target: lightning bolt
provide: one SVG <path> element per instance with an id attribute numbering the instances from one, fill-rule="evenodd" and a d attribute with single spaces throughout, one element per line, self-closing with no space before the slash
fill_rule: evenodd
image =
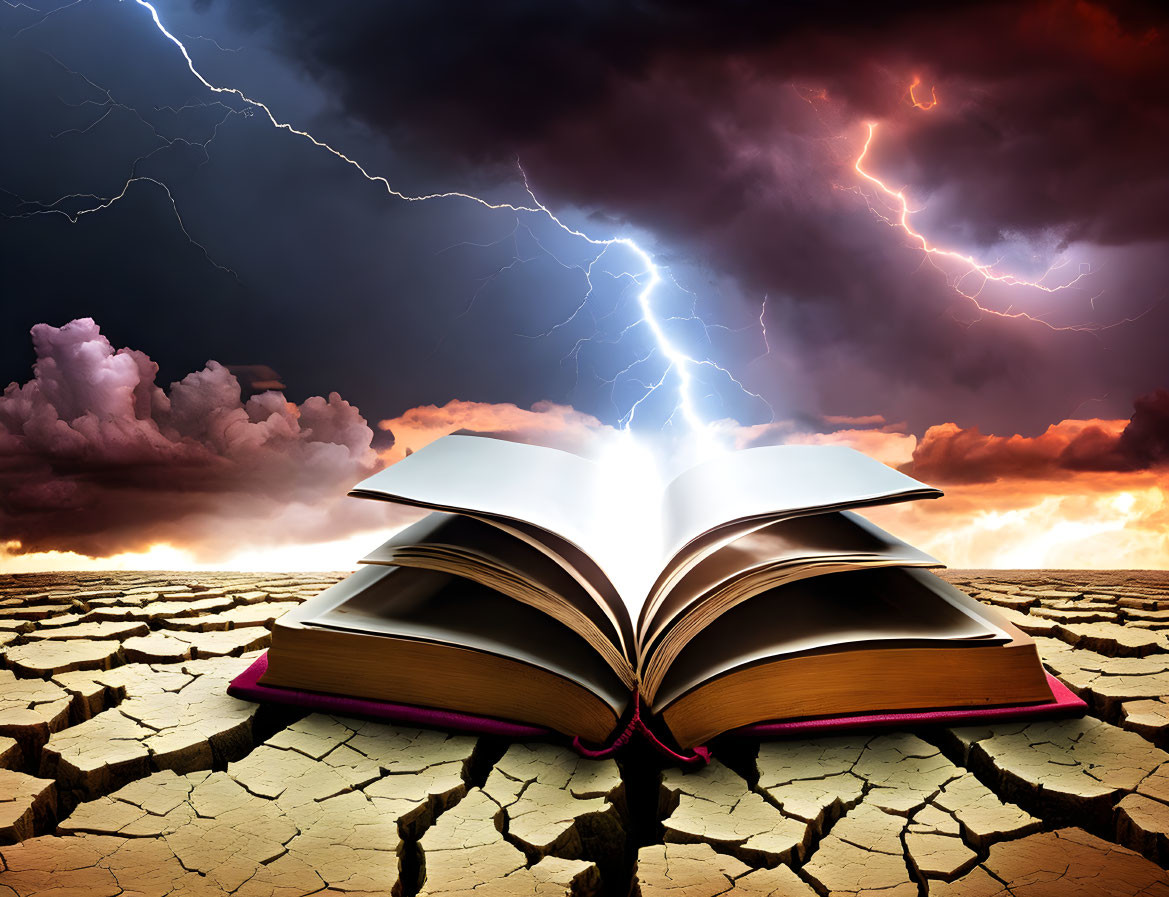
<path id="1" fill-rule="evenodd" d="M 23 3 L 5 1 L 6 5 L 14 9 L 29 9 L 41 16 L 39 18 L 12 34 L 14 38 L 32 29 L 37 27 L 50 18 L 66 10 L 81 4 L 85 0 L 72 0 L 68 3 L 45 12 Z"/>
<path id="2" fill-rule="evenodd" d="M 1014 310 L 1012 305 L 1005 312 L 987 306 L 978 301 L 982 290 L 991 282 L 1010 287 L 1029 287 L 1048 293 L 1057 293 L 1075 286 L 1090 274 L 1090 270 L 1083 269 L 1069 282 L 1052 286 L 1045 282 L 1050 275 L 1068 263 L 1056 261 L 1038 278 L 1033 280 L 1009 273 L 1000 273 L 993 264 L 982 262 L 972 255 L 938 245 L 912 226 L 911 217 L 918 209 L 912 208 L 904 188 L 895 189 L 867 168 L 866 164 L 878 126 L 876 122 L 865 122 L 866 134 L 859 154 L 850 160 L 853 169 L 863 182 L 875 188 L 883 208 L 878 208 L 868 192 L 856 187 L 840 187 L 862 196 L 871 212 L 883 222 L 901 231 L 922 253 L 923 259 L 940 272 L 957 295 L 970 302 L 979 315 L 1034 323 L 1054 331 L 1073 331 L 1098 335 L 1110 329 L 1139 321 L 1169 298 L 1169 292 L 1137 314 L 1106 323 L 1079 323 L 1063 326 L 1054 325 L 1038 316 Z M 830 142 L 842 139 L 836 128 L 826 121 L 819 107 L 829 102 L 829 92 L 824 88 L 792 85 L 796 95 L 815 109 Z M 908 106 L 927 112 L 939 105 L 936 88 L 931 87 L 928 100 L 917 92 L 923 82 L 916 75 L 902 98 Z M 963 284 L 972 277 L 978 287 L 969 291 Z M 1089 297 L 1089 306 L 1095 311 L 1095 301 L 1102 293 Z M 939 261 L 958 271 L 957 276 L 941 267 Z"/>
<path id="3" fill-rule="evenodd" d="M 764 351 L 760 357 L 770 354 L 771 348 L 768 339 L 765 318 L 768 295 L 764 295 L 761 305 L 760 314 L 758 319 L 764 347 Z"/>
<path id="4" fill-rule="evenodd" d="M 1011 287 L 1026 287 L 1049 293 L 1057 293 L 1071 288 L 1088 276 L 1090 271 L 1082 270 L 1070 281 L 1054 286 L 1043 283 L 1050 274 L 1064 266 L 1066 262 L 1054 262 L 1037 280 L 1031 280 L 1009 273 L 998 273 L 993 264 L 983 263 L 970 254 L 936 245 L 911 225 L 910 217 L 914 212 L 903 189 L 894 189 L 864 167 L 877 129 L 877 123 L 868 121 L 866 138 L 853 166 L 856 173 L 865 181 L 875 186 L 893 213 L 892 219 L 868 202 L 870 210 L 882 220 L 903 232 L 923 253 L 923 258 L 942 273 L 955 293 L 969 301 L 980 314 L 1009 320 L 1023 320 L 1041 325 L 1053 331 L 1067 331 L 1097 334 L 1113 328 L 1138 321 L 1159 305 L 1163 298 L 1152 304 L 1137 315 L 1122 318 L 1107 324 L 1081 323 L 1060 326 L 1052 324 L 1040 317 L 1010 308 L 1002 311 L 984 305 L 978 300 L 982 290 L 991 282 Z M 936 259 L 953 263 L 961 273 L 955 278 L 936 264 Z M 969 291 L 963 287 L 964 280 L 971 277 L 978 283 L 977 289 Z M 927 106 L 914 101 L 916 107 L 928 110 L 937 104 L 936 94 Z M 1090 307 L 1095 308 L 1096 295 L 1089 298 Z"/>
<path id="5" fill-rule="evenodd" d="M 161 144 L 130 162 L 130 171 L 118 192 L 108 196 L 86 193 L 67 194 L 46 202 L 15 197 L 18 201 L 17 210 L 5 217 L 22 218 L 44 215 L 58 215 L 75 225 L 85 216 L 107 210 L 125 199 L 132 187 L 138 184 L 152 185 L 163 192 L 181 232 L 190 244 L 199 250 L 209 264 L 238 280 L 237 272 L 215 260 L 204 245 L 195 239 L 189 231 L 172 192 L 167 184 L 156 178 L 138 173 L 139 166 L 161 151 L 180 145 L 199 149 L 204 154 L 204 163 L 209 159 L 208 148 L 217 135 L 219 127 L 237 111 L 218 103 L 225 111 L 221 118 L 215 122 L 207 139 L 201 142 L 165 136 L 133 107 L 118 100 L 109 89 L 103 87 L 84 75 L 70 68 L 50 53 L 44 53 L 54 64 L 104 96 L 104 100 L 89 99 L 65 104 L 76 108 L 91 106 L 103 111 L 84 127 L 66 129 L 49 136 L 54 140 L 69 134 L 87 134 L 116 111 L 126 112 L 147 128 Z M 54 10 L 45 17 L 75 5 L 71 4 Z M 81 200 L 91 201 L 90 206 L 75 202 Z M 71 211 L 72 204 L 79 206 Z"/>
<path id="6" fill-rule="evenodd" d="M 201 35 L 186 34 L 187 39 L 197 40 L 210 43 L 218 50 L 224 53 L 234 54 L 241 51 L 243 47 L 230 48 L 224 47 L 212 38 Z"/>
<path id="7" fill-rule="evenodd" d="M 878 127 L 876 122 L 867 122 L 867 134 L 862 149 L 853 166 L 858 175 L 878 188 L 880 192 L 892 202 L 896 211 L 896 225 L 930 257 L 949 259 L 958 262 L 968 274 L 977 275 L 980 280 L 979 289 L 973 293 L 968 293 L 955 286 L 966 298 L 975 299 L 983 287 L 991 281 L 1014 286 L 1028 286 L 1051 293 L 1065 290 L 1080 281 L 1086 274 L 1082 272 L 1066 284 L 1048 286 L 1042 282 L 1050 273 L 1062 265 L 1053 265 L 1036 281 L 1027 280 L 1009 273 L 996 273 L 992 265 L 980 262 L 972 256 L 953 250 L 934 245 L 909 222 L 913 211 L 903 189 L 895 190 L 863 167 Z"/>
<path id="8" fill-rule="evenodd" d="M 953 290 L 971 303 L 980 315 L 1033 322 L 1052 330 L 1096 333 L 1138 320 L 1154 308 L 1155 304 L 1140 314 L 1107 324 L 1086 323 L 1057 326 L 1036 316 L 1009 308 L 1004 312 L 987 306 L 979 302 L 979 296 L 988 284 L 995 283 L 1010 287 L 1026 287 L 1049 293 L 1057 293 L 1073 287 L 1090 274 L 1090 270 L 1082 270 L 1071 280 L 1054 286 L 1045 282 L 1050 275 L 1068 263 L 1060 260 L 1049 266 L 1039 278 L 1032 280 L 1007 272 L 998 272 L 994 264 L 982 262 L 970 254 L 937 245 L 912 225 L 911 217 L 915 212 L 903 188 L 895 189 L 866 168 L 866 164 L 878 127 L 877 122 L 867 122 L 865 139 L 860 152 L 853 163 L 853 169 L 863 181 L 875 187 L 889 213 L 876 208 L 866 197 L 870 210 L 884 222 L 900 230 L 923 254 L 923 258 L 942 273 Z M 916 76 L 908 88 L 907 97 L 910 106 L 927 112 L 938 105 L 936 89 L 931 87 L 928 101 L 919 97 L 917 90 L 921 85 L 921 78 Z M 961 272 L 955 277 L 940 267 L 938 261 L 944 262 Z M 971 278 L 978 284 L 975 289 L 968 289 L 963 285 Z M 1090 297 L 1089 304 L 1094 310 L 1097 296 Z"/>
<path id="9" fill-rule="evenodd" d="M 179 51 L 190 74 L 211 94 L 237 100 L 245 108 L 239 111 L 219 102 L 230 114 L 255 113 L 274 127 L 305 140 L 356 170 L 365 180 L 379 185 L 393 199 L 414 203 L 448 199 L 471 202 L 487 209 L 545 218 L 565 234 L 583 241 L 597 250 L 587 264 L 573 266 L 583 275 L 586 288 L 582 300 L 570 316 L 552 331 L 570 321 L 587 305 L 594 289 L 592 278 L 595 267 L 610 253 L 619 249 L 633 258 L 635 270 L 622 275 L 637 285 L 636 303 L 640 317 L 621 332 L 623 336 L 638 327 L 649 333 L 654 349 L 614 376 L 613 383 L 655 355 L 665 367 L 653 382 L 637 381 L 645 390 L 619 418 L 620 429 L 631 429 L 638 411 L 653 394 L 672 386 L 674 393 L 674 410 L 662 427 L 679 418 L 690 433 L 701 435 L 709 430 L 698 408 L 698 369 L 710 368 L 748 396 L 770 408 L 762 396 L 747 389 L 729 370 L 708 358 L 700 358 L 684 350 L 668 333 L 653 301 L 665 277 L 652 254 L 628 236 L 601 238 L 589 235 L 565 222 L 537 198 L 521 166 L 519 170 L 529 202 L 495 202 L 460 190 L 413 194 L 397 190 L 386 177 L 370 172 L 361 162 L 313 134 L 277 118 L 268 105 L 236 88 L 213 83 L 200 72 L 183 41 L 166 27 L 155 5 L 147 0 L 134 0 L 134 4 L 147 12 L 159 34 Z M 47 203 L 33 203 L 37 208 L 17 214 L 63 214 L 73 223 L 82 217 L 108 208 L 122 199 L 133 185 L 143 183 L 155 184 L 166 192 L 184 234 L 194 244 L 205 251 L 187 232 L 170 189 L 159 180 L 132 172 L 119 193 L 111 197 L 90 196 L 93 204 L 70 213 L 58 207 L 63 201 L 87 198 L 79 193 Z M 528 260 L 515 253 L 515 258 L 479 286 L 463 314 L 468 312 L 487 282 Z M 81 1 L 76 0 L 51 11 L 33 26 Z M 119 104 L 106 92 L 106 116 Z M 210 40 L 196 34 L 191 39 Z"/>
<path id="10" fill-rule="evenodd" d="M 916 75 L 913 81 L 908 88 L 908 97 L 910 104 L 916 108 L 928 111 L 938 104 L 938 101 L 935 87 L 931 86 L 930 93 L 930 99 L 927 101 L 918 100 L 916 93 L 916 89 L 921 86 L 921 78 Z"/>
<path id="11" fill-rule="evenodd" d="M 598 247 L 600 251 L 584 270 L 588 289 L 586 296 L 592 292 L 591 270 L 611 248 L 622 247 L 633 255 L 643 269 L 632 278 L 642 285 L 636 297 L 642 317 L 628 329 L 643 324 L 650 333 L 658 353 L 665 359 L 666 365 L 660 377 L 632 405 L 619 422 L 623 430 L 632 427 L 637 411 L 641 405 L 673 376 L 676 391 L 675 408 L 667 423 L 679 416 L 693 433 L 705 433 L 705 424 L 696 407 L 694 370 L 698 367 L 710 367 L 722 374 L 748 395 L 766 403 L 759 394 L 750 391 L 724 367 L 709 359 L 697 359 L 680 348 L 667 334 L 653 305 L 653 295 L 663 279 L 661 270 L 650 253 L 629 237 L 596 238 L 568 225 L 537 198 L 522 167 L 520 171 L 531 206 L 506 202 L 494 203 L 475 195 L 457 191 L 447 191 L 414 195 L 396 190 L 385 177 L 372 174 L 356 160 L 310 133 L 278 120 L 266 104 L 244 94 L 241 90 L 212 84 L 197 69 L 187 49 L 179 39 L 165 27 L 156 8 L 146 0 L 133 0 L 137 5 L 147 10 L 159 32 L 179 49 L 190 71 L 203 86 L 214 93 L 231 95 L 263 113 L 273 127 L 295 134 L 352 166 L 369 181 L 379 183 L 394 198 L 409 202 L 420 202 L 441 199 L 460 199 L 478 204 L 489 209 L 543 215 L 565 233 Z"/>

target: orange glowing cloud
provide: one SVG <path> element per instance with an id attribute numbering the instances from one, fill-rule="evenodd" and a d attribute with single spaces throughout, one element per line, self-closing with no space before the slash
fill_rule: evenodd
<path id="1" fill-rule="evenodd" d="M 536 402 L 529 411 L 510 403 L 488 403 L 458 400 L 452 400 L 442 406 L 428 405 L 412 408 L 397 417 L 379 421 L 378 428 L 391 433 L 394 439 L 392 446 L 378 453 L 386 463 L 392 463 L 445 435 L 465 430 L 521 442 L 544 445 L 570 450 L 581 450 L 600 435 L 614 432 L 613 428 L 603 424 L 596 418 L 567 406 L 545 401 Z"/>
<path id="2" fill-rule="evenodd" d="M 938 482 L 992 482 L 1002 479 L 1034 478 L 1065 479 L 1085 471 L 1139 471 L 1169 468 L 1169 390 L 1162 389 L 1136 399 L 1130 420 L 1065 420 L 1051 426 L 1038 437 L 984 435 L 976 428 L 963 429 L 951 423 L 929 428 L 913 454 L 912 471 L 916 476 Z"/>
<path id="3" fill-rule="evenodd" d="M 1160 390 L 1136 400 L 1131 420 L 1063 420 L 1036 437 L 987 435 L 949 423 L 929 428 L 906 463 L 897 465 L 918 478 L 944 486 L 947 495 L 941 500 L 879 509 L 868 516 L 954 567 L 1169 568 L 1169 391 Z"/>
<path id="4" fill-rule="evenodd" d="M 1160 390 L 1137 400 L 1131 420 L 1063 420 L 1035 437 L 994 435 L 948 423 L 931 426 L 920 439 L 877 416 L 858 418 L 825 416 L 823 423 L 840 426 L 823 432 L 806 432 L 790 421 L 746 428 L 721 421 L 736 448 L 775 443 L 845 444 L 945 490 L 940 500 L 908 503 L 868 510 L 865 516 L 955 568 L 1169 568 L 1169 392 Z"/>
<path id="5" fill-rule="evenodd" d="M 762 425 L 742 426 L 733 421 L 720 421 L 714 426 L 723 433 L 724 440 L 737 449 L 776 444 L 845 445 L 867 454 L 888 465 L 897 467 L 910 463 L 917 443 L 916 437 L 903 432 L 901 425 L 887 425 L 881 415 L 860 418 L 826 417 L 822 419 L 827 424 L 844 422 L 850 425 L 822 432 L 810 431 L 793 421 L 782 421 Z M 865 424 L 878 424 L 878 428 L 866 428 Z"/>
<path id="6" fill-rule="evenodd" d="M 977 427 L 962 428 L 951 422 L 928 428 L 913 454 L 912 468 L 916 475 L 941 483 L 991 482 L 1003 478 L 1070 478 L 1078 472 L 1066 462 L 1078 456 L 1099 455 L 1102 448 L 1114 445 L 1126 427 L 1128 420 L 1065 420 L 1051 426 L 1036 438 L 1017 435 L 1006 437 L 981 433 Z"/>

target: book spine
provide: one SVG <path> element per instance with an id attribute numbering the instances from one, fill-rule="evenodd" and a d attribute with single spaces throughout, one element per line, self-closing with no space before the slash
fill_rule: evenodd
<path id="1" fill-rule="evenodd" d="M 709 749 L 704 746 L 697 746 L 690 751 L 685 753 L 675 750 L 662 740 L 656 734 L 646 723 L 641 713 L 640 695 L 635 692 L 632 713 L 629 721 L 623 729 L 608 745 L 598 748 L 590 748 L 578 736 L 573 739 L 572 747 L 582 756 L 592 759 L 604 759 L 613 756 L 631 742 L 636 736 L 640 736 L 657 753 L 672 762 L 682 766 L 695 768 L 705 766 L 710 762 L 711 756 Z"/>

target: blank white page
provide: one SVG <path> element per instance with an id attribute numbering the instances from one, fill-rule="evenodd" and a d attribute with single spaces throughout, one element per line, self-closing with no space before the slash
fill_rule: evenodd
<path id="1" fill-rule="evenodd" d="M 447 435 L 358 484 L 350 495 L 396 500 L 441 510 L 473 512 L 484 516 L 511 519 L 533 524 L 568 540 L 589 555 L 605 573 L 623 598 L 646 590 L 644 570 L 654 566 L 660 552 L 654 549 L 659 532 L 659 492 L 648 503 L 643 496 L 635 501 L 614 486 L 621 478 L 607 475 L 597 463 L 562 450 L 478 436 Z"/>
<path id="2" fill-rule="evenodd" d="M 812 511 L 826 511 L 913 498 L 940 497 L 942 493 L 855 450 L 843 446 L 787 445 L 758 447 L 721 454 L 682 473 L 666 487 L 663 503 L 664 551 L 663 565 L 690 541 L 711 530 L 727 523 L 771 516 L 792 516 Z"/>
<path id="3" fill-rule="evenodd" d="M 601 492 L 597 464 L 565 451 L 477 436 L 447 435 L 359 483 L 350 494 L 400 500 L 445 510 L 468 511 L 526 521 L 568 538 L 587 551 L 589 524 L 599 515 L 593 498 Z"/>

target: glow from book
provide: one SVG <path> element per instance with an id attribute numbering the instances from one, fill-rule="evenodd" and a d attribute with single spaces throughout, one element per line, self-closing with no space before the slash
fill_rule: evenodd
<path id="1" fill-rule="evenodd" d="M 626 561 L 617 577 L 625 581 L 644 581 L 646 588 L 656 570 L 645 570 L 645 556 L 660 556 L 668 547 L 658 538 L 664 534 L 660 519 L 662 505 L 667 487 L 674 478 L 687 469 L 730 453 L 731 447 L 720 432 L 695 418 L 692 430 L 681 436 L 667 434 L 637 432 L 624 428 L 598 442 L 591 456 L 598 468 L 598 496 L 601 507 L 619 511 L 608 518 L 607 529 L 613 559 Z"/>
<path id="2" fill-rule="evenodd" d="M 651 442 L 625 428 L 603 443 L 596 460 L 599 470 L 596 478 L 598 507 L 615 510 L 597 530 L 603 532 L 609 547 L 607 553 L 611 565 L 618 566 L 611 574 L 619 581 L 639 584 L 640 588 L 648 589 L 653 574 L 644 569 L 646 556 L 658 557 L 664 549 L 657 520 L 665 488 L 671 478 L 667 469 L 667 456 Z"/>

